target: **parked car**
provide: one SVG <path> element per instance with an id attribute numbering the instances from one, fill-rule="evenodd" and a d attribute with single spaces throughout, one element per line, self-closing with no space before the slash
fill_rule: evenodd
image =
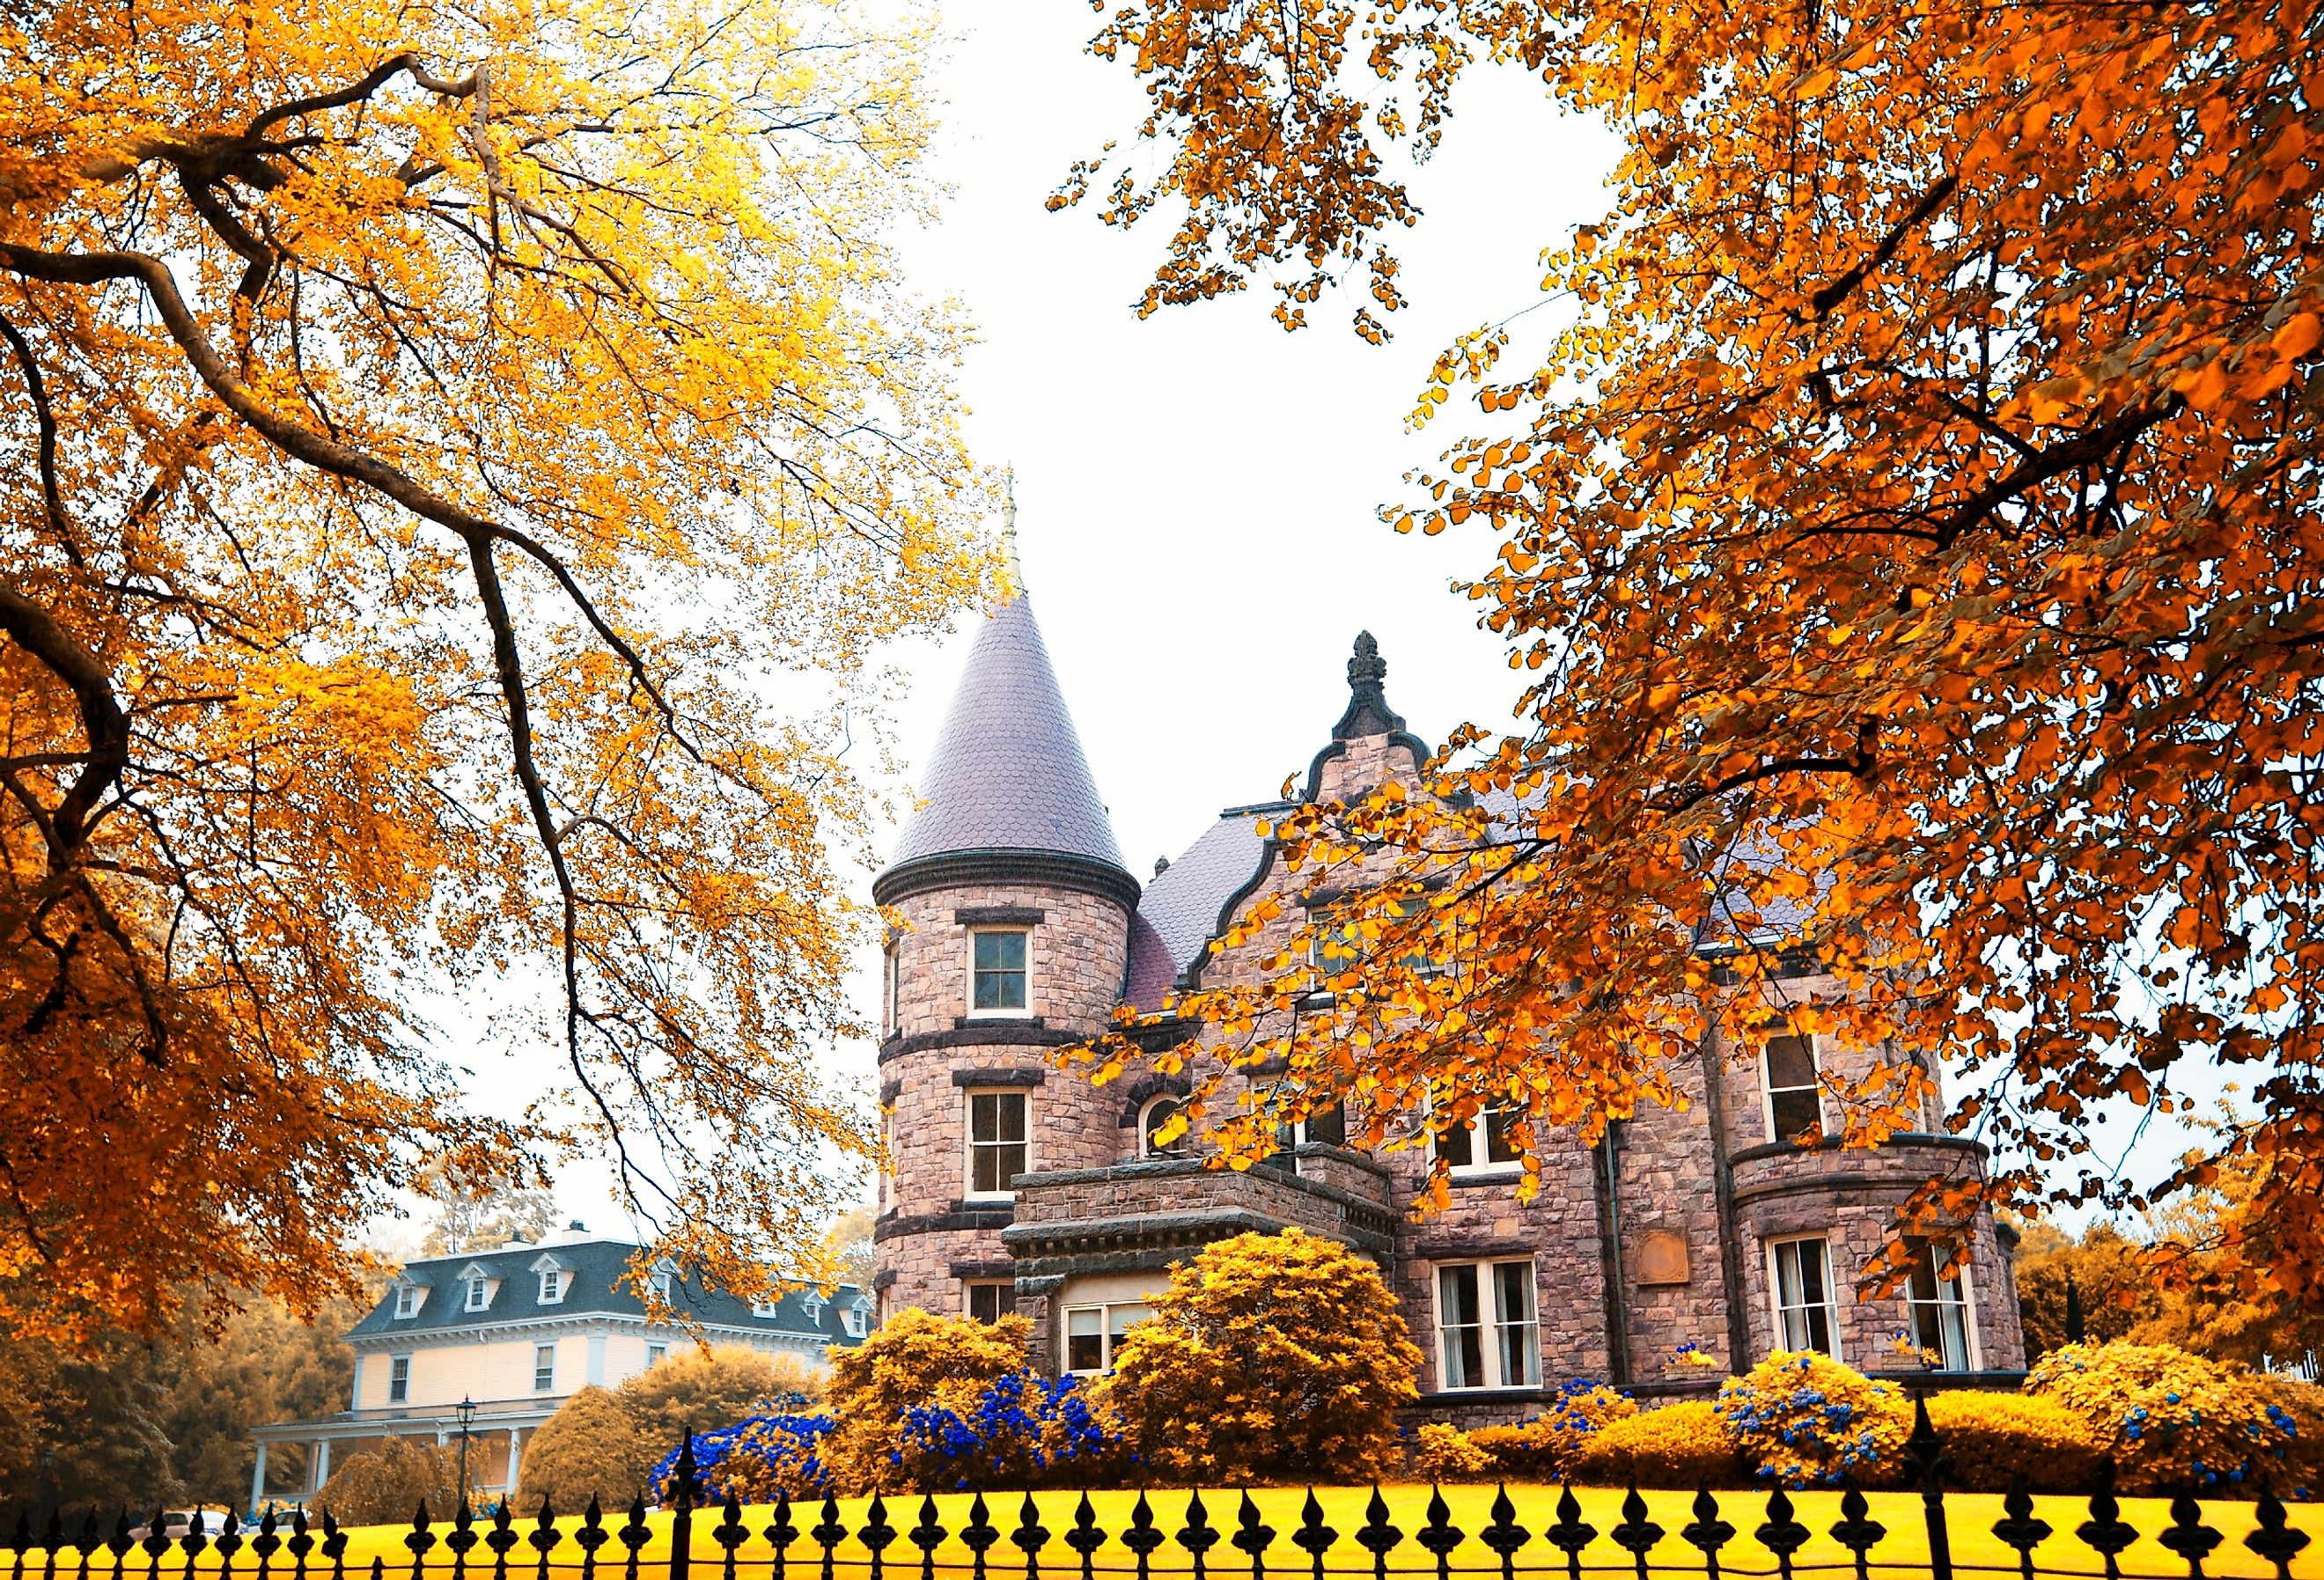
<path id="1" fill-rule="evenodd" d="M 226 1511 L 204 1509 L 200 1511 L 164 1511 L 161 1516 L 161 1533 L 166 1539 L 178 1540 L 189 1534 L 198 1516 L 204 1536 L 215 1537 L 231 1530 L 240 1532 L 240 1524 Z M 153 1534 L 152 1522 L 147 1521 L 134 1526 L 128 1533 L 131 1540 L 143 1542 Z"/>

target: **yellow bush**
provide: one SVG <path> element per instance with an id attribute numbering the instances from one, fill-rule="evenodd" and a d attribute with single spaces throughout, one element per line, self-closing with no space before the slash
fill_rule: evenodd
<path id="1" fill-rule="evenodd" d="M 1466 1434 L 1448 1423 L 1427 1423 L 1419 1428 L 1412 1449 L 1410 1469 L 1416 1479 L 1435 1482 L 1461 1482 L 1491 1474 L 1496 1467 L 1495 1455 L 1478 1444 L 1473 1434 Z"/>
<path id="2" fill-rule="evenodd" d="M 2007 1491 L 2015 1477 L 2022 1475 L 2032 1490 L 2074 1493 L 2090 1489 L 2102 1458 L 2099 1440 L 2081 1417 L 2052 1398 L 1958 1390 L 1932 1395 L 1927 1401 L 1931 1422 L 1951 1460 L 1950 1484 L 1965 1491 Z"/>
<path id="3" fill-rule="evenodd" d="M 1172 1270 L 1168 1289 L 1150 1301 L 1153 1317 L 1129 1329 L 1103 1391 L 1146 1468 L 1164 1477 L 1210 1484 L 1245 1480 L 1363 1480 L 1402 1465 L 1393 1412 L 1418 1397 L 1416 1379 L 1422 1358 L 1375 1263 L 1336 1242 L 1289 1228 L 1278 1234 L 1247 1234 L 1213 1243 Z"/>
<path id="4" fill-rule="evenodd" d="M 1684 1489 L 1742 1485 L 1750 1474 L 1734 1433 L 1710 1400 L 1689 1400 L 1610 1420 L 1582 1444 L 1572 1461 L 1572 1479 L 1609 1485 L 1637 1484 L 1645 1486 Z"/>
<path id="5" fill-rule="evenodd" d="M 1489 1456 L 1497 1474 L 1531 1479 L 1552 1479 L 1555 1474 L 1549 1465 L 1544 1439 L 1534 1430 L 1537 1423 L 1529 1422 L 1522 1425 L 1489 1426 L 1472 1429 L 1466 1436 L 1470 1444 Z"/>
<path id="6" fill-rule="evenodd" d="M 1582 1446 L 1609 1422 L 1637 1417 L 1639 1406 L 1627 1394 L 1609 1386 L 1574 1379 L 1563 1386 L 1545 1414 L 1518 1426 L 1478 1428 L 1468 1435 L 1471 1442 L 1491 1455 L 1496 1468 L 1502 1474 L 1546 1480 L 1571 1477 Z"/>
<path id="7" fill-rule="evenodd" d="M 2028 1375 L 2024 1392 L 2052 1399 L 2086 1421 L 2102 1451 L 2115 1458 L 2125 1490 L 2142 1492 L 2243 1485 L 2281 1474 L 2297 1441 L 2295 1418 L 2271 1397 L 2271 1381 L 2238 1363 L 2213 1362 L 2172 1345 L 2116 1344 L 2066 1345 L 2043 1356 Z"/>
<path id="8" fill-rule="evenodd" d="M 825 1405 L 839 1425 L 821 1446 L 820 1460 L 842 1495 L 901 1487 L 898 1458 L 905 1452 L 906 1411 L 913 1407 L 939 1406 L 970 1415 L 989 1386 L 1025 1368 L 1030 1323 L 1013 1315 L 992 1325 L 909 1308 L 898 1313 L 860 1345 L 834 1351 Z"/>
<path id="9" fill-rule="evenodd" d="M 1849 1477 L 1866 1482 L 1895 1471 L 1912 1425 L 1904 1391 L 1893 1384 L 1875 1381 L 1821 1352 L 1776 1352 L 1747 1373 L 1724 1382 L 1714 1408 L 1729 1427 L 1759 1476 L 1793 1487 L 1833 1485 Z"/>

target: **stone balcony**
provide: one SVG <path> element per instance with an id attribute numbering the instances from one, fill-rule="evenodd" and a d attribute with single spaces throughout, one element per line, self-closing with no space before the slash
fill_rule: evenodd
<path id="1" fill-rule="evenodd" d="M 1145 1160 L 1096 1169 L 1028 1173 L 1016 1177 L 1014 1222 L 1001 1235 L 1014 1259 L 1021 1294 L 1031 1280 L 1093 1273 L 1149 1270 L 1180 1261 L 1203 1244 L 1248 1231 L 1274 1232 L 1294 1226 L 1333 1238 L 1385 1261 L 1392 1255 L 1397 1218 L 1387 1169 L 1366 1156 L 1339 1148 L 1312 1144 L 1296 1149 L 1296 1173 L 1276 1162 L 1239 1171 L 1210 1167 L 1203 1160 Z"/>

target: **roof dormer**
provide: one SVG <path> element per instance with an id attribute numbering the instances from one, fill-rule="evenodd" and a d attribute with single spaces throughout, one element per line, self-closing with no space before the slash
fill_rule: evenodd
<path id="1" fill-rule="evenodd" d="M 461 1300 L 460 1310 L 466 1314 L 482 1314 L 489 1311 L 502 1281 L 483 1263 L 471 1261 L 456 1275 L 456 1287 Z"/>
<path id="2" fill-rule="evenodd" d="M 574 1263 L 552 1252 L 545 1252 L 526 1265 L 538 1280 L 537 1303 L 543 1306 L 562 1304 L 575 1276 Z"/>
<path id="3" fill-rule="evenodd" d="M 416 1278 L 407 1272 L 399 1274 L 391 1283 L 392 1298 L 391 1316 L 392 1320 L 407 1320 L 417 1317 L 424 1305 L 430 1287 L 427 1281 Z"/>

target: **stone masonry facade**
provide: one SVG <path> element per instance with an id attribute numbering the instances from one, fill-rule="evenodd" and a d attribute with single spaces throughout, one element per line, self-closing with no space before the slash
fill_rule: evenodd
<path id="1" fill-rule="evenodd" d="M 881 1309 L 1012 1310 L 1032 1319 L 1035 1362 L 1049 1372 L 1098 1366 L 1177 1261 L 1222 1236 L 1295 1225 L 1340 1239 L 1379 1262 L 1425 1356 L 1417 1419 L 1521 1420 L 1568 1378 L 1608 1379 L 1644 1394 L 1701 1391 L 1781 1346 L 1786 1320 L 1867 1372 L 1916 1371 L 1906 1335 L 1932 1308 L 1853 1288 L 1908 1194 L 1927 1180 L 1983 1169 L 1978 1144 L 1939 1132 L 1939 1112 L 1877 1149 L 1794 1144 L 1774 1134 L 1758 1057 L 1711 1042 L 1674 1076 L 1683 1106 L 1644 1109 L 1596 1144 L 1540 1137 L 1539 1191 L 1520 1204 L 1515 1165 L 1455 1171 L 1448 1207 L 1417 1215 L 1430 1165 L 1420 1147 L 1385 1148 L 1377 1158 L 1311 1140 L 1247 1172 L 1212 1168 L 1199 1156 L 1146 1156 L 1142 1126 L 1148 1104 L 1185 1092 L 1185 1078 L 1134 1070 L 1102 1088 L 1055 1064 L 1056 1050 L 1100 1032 L 1124 1003 L 1150 1011 L 1173 983 L 1250 980 L 1303 922 L 1298 882 L 1254 827 L 1281 804 L 1230 809 L 1188 854 L 1142 887 L 1124 868 L 1024 599 L 1004 602 L 978 642 L 928 775 L 929 800 L 873 894 L 892 914 L 879 1076 L 890 1156 L 875 1236 Z M 2008 1236 L 1980 1216 L 1965 1268 L 1939 1294 L 1950 1332 L 1941 1381 L 1999 1382 L 2024 1366 Z M 1415 784 L 1426 749 L 1387 707 L 1368 636 L 1350 666 L 1351 705 L 1309 773 L 1308 798 L 1352 797 L 1393 775 Z M 1527 1378 L 1451 1376 L 1445 1272 L 1489 1289 L 1522 1284 L 1536 1360 Z M 1022 1095 L 1024 1169 L 996 1191 L 973 1189 L 970 1108 L 978 1093 Z M 1023 935 L 1024 1003 L 975 1011 L 975 936 L 992 930 Z M 1284 914 L 1233 953 L 1213 941 L 1271 893 L 1284 897 Z M 1817 1046 L 1818 1068 L 1843 1083 L 1894 1052 Z M 1778 1265 L 1821 1285 L 1809 1329 L 1799 1291 L 1779 1298 Z M 1682 1344 L 1717 1357 L 1715 1370 L 1679 1363 Z M 1802 990 L 1833 985 L 1794 971 Z"/>

